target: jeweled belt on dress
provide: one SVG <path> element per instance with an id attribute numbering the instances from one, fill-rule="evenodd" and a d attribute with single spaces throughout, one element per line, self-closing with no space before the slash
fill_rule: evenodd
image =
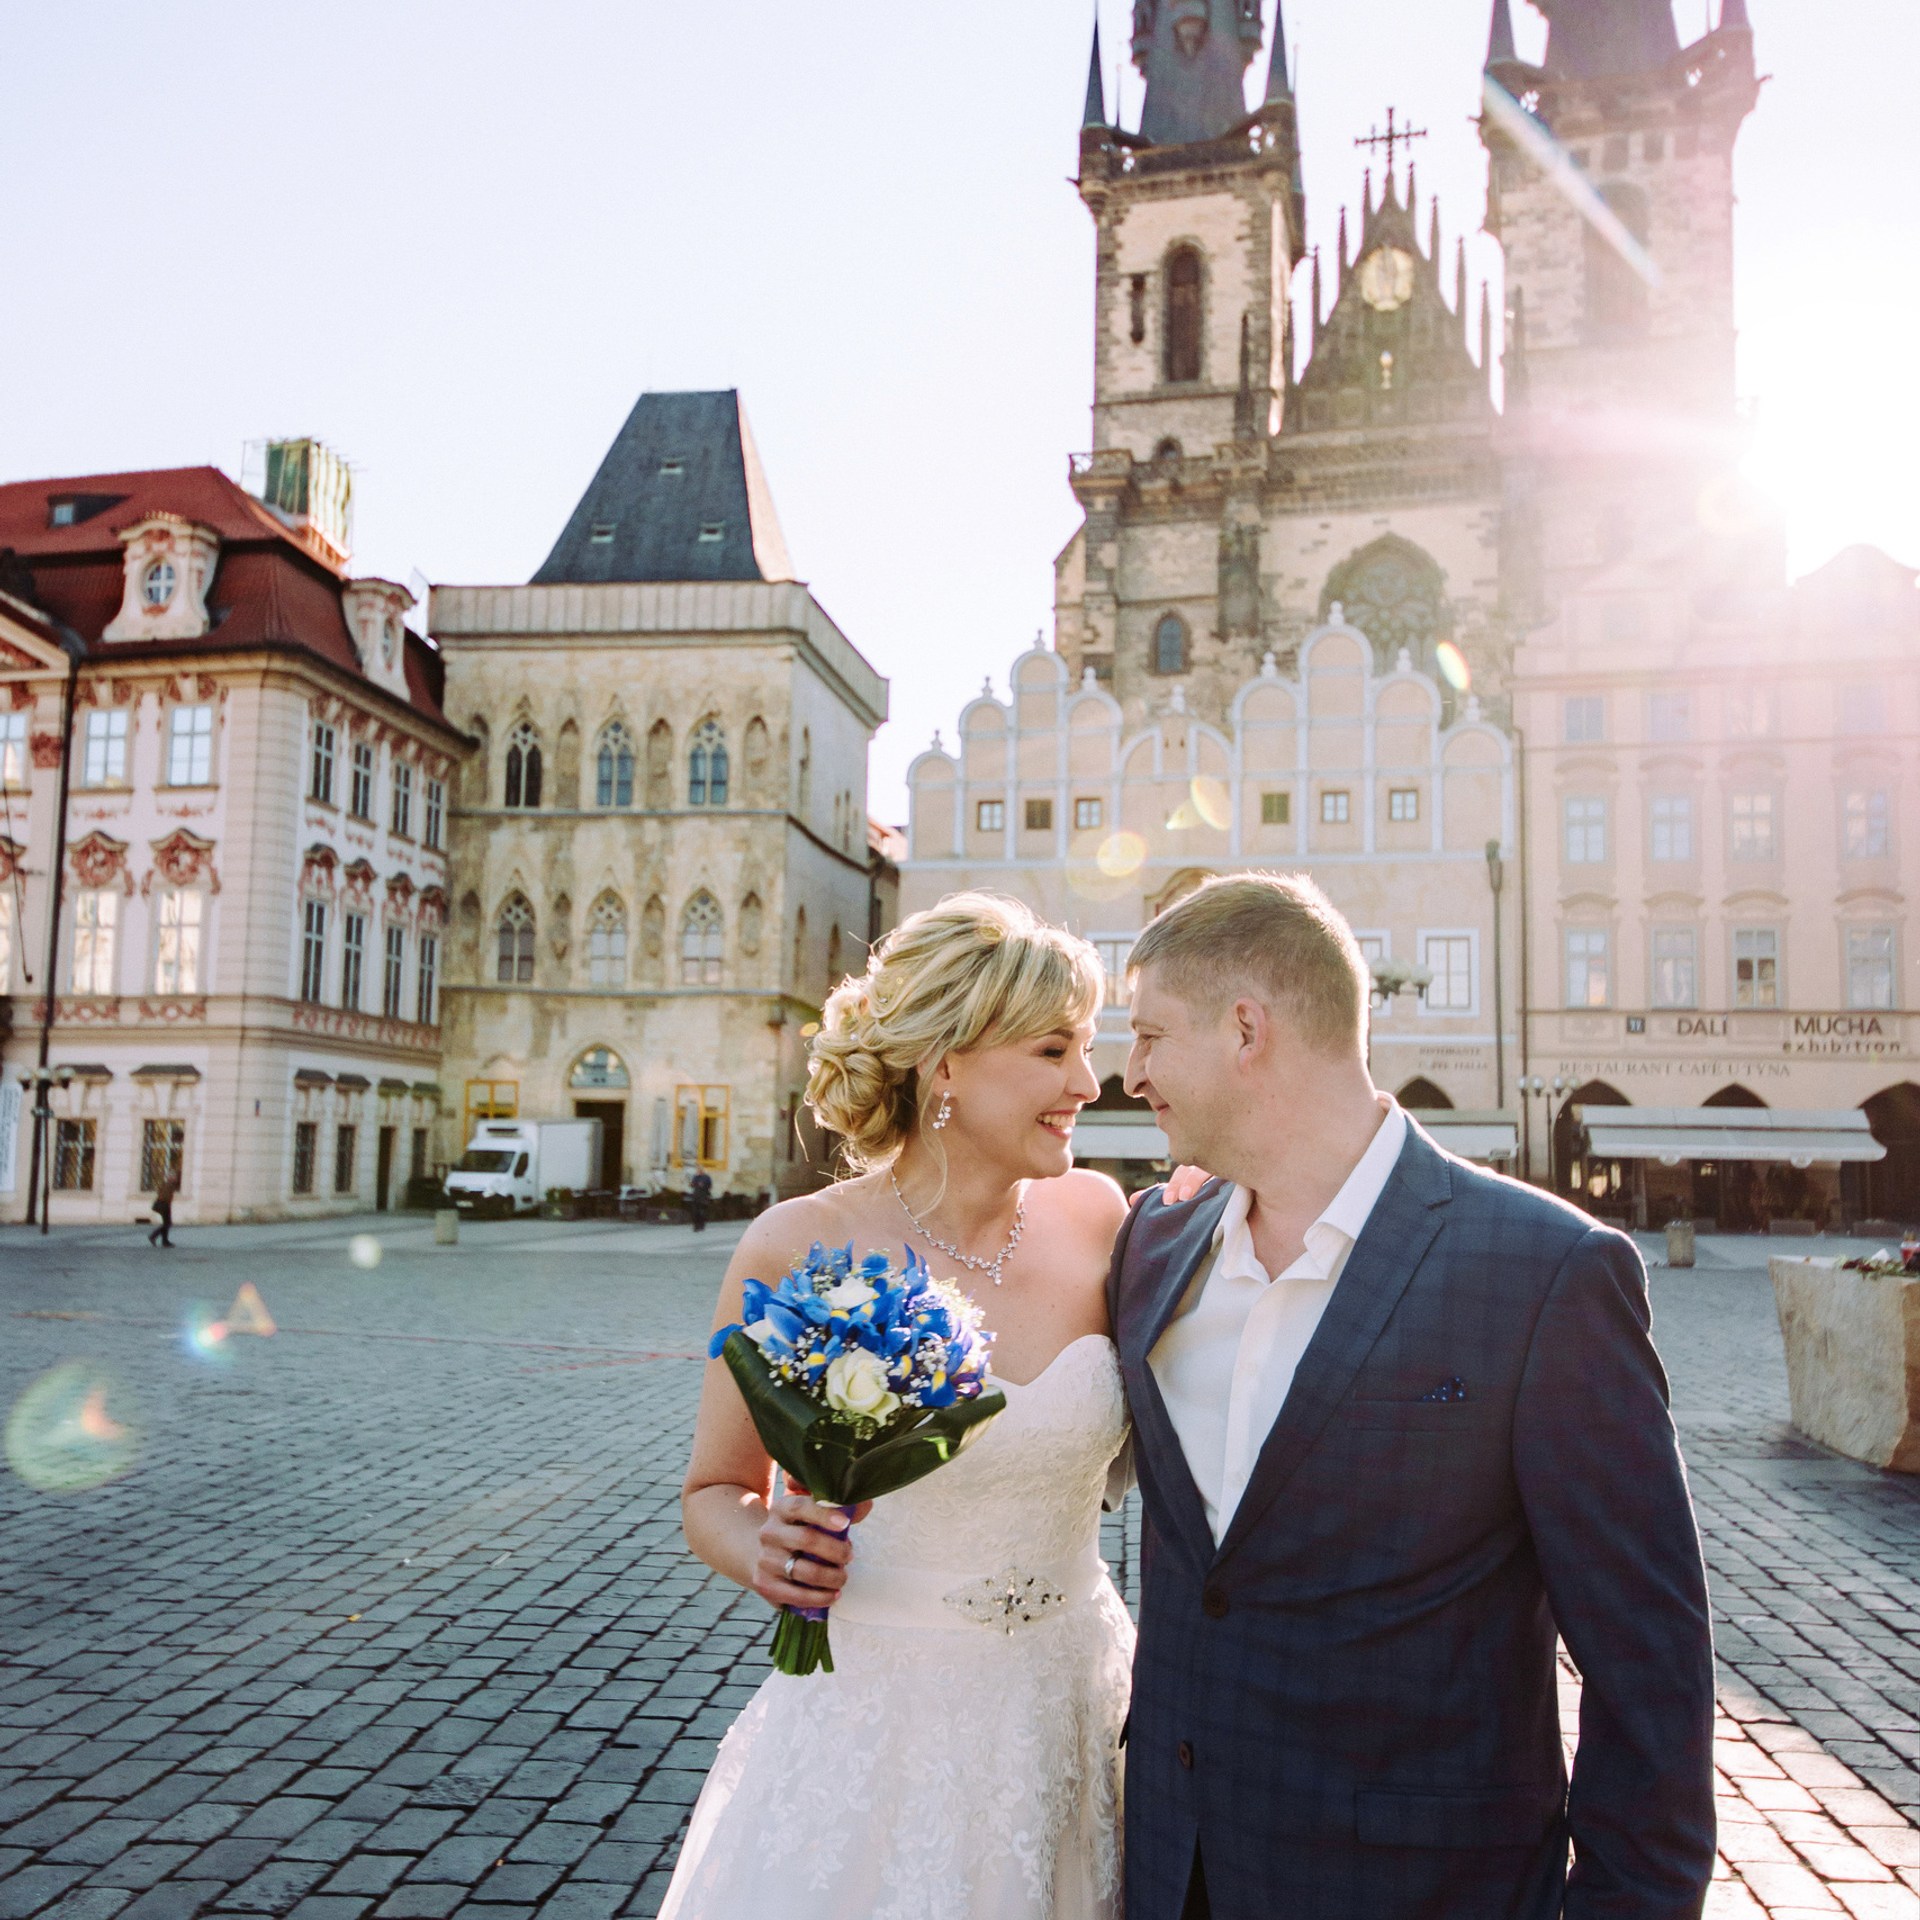
<path id="1" fill-rule="evenodd" d="M 832 1610 L 833 1620 L 875 1626 L 959 1630 L 971 1625 L 1009 1634 L 1058 1616 L 1091 1598 L 1106 1576 L 1106 1566 L 1094 1549 L 1064 1562 L 1005 1567 L 984 1573 L 860 1564 L 856 1532 L 855 1558 L 847 1583 Z"/>

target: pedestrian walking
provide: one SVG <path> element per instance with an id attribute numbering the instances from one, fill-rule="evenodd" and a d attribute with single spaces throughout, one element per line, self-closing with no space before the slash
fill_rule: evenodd
<path id="1" fill-rule="evenodd" d="M 710 1176 L 705 1170 L 696 1172 L 690 1183 L 688 1207 L 695 1233 L 704 1231 L 711 1207 L 713 1184 Z"/>
<path id="2" fill-rule="evenodd" d="M 154 1225 L 148 1237 L 150 1246 L 172 1248 L 171 1234 L 173 1201 L 178 1189 L 178 1178 L 170 1174 L 164 1176 L 155 1194 L 152 1206 Z"/>

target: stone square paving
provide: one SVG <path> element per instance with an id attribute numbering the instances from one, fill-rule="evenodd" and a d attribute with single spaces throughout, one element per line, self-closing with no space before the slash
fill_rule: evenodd
<path id="1" fill-rule="evenodd" d="M 307 1919 L 653 1915 L 691 1802 L 720 1734 L 764 1672 L 765 1611 L 692 1563 L 677 1539 L 677 1495 L 713 1287 L 736 1232 L 534 1221 L 466 1228 L 459 1248 L 435 1248 L 424 1219 L 388 1220 L 186 1231 L 175 1253 L 150 1252 L 134 1228 L 0 1234 L 0 1411 L 58 1363 L 83 1363 L 98 1387 L 78 1416 L 136 1451 L 130 1472 L 95 1490 L 49 1494 L 0 1472 L 0 1920 L 285 1916 Z M 1654 1273 L 1656 1311 L 1712 1567 L 1722 1666 L 1722 1875 L 1709 1913 L 1920 1917 L 1920 1484 L 1836 1459 L 1790 1434 L 1762 1242 L 1707 1241 L 1692 1273 Z M 197 1353 L 182 1333 L 195 1306 L 223 1313 L 242 1282 L 253 1281 L 280 1330 Z M 385 1258 L 369 1271 L 347 1257 L 352 1233 L 377 1234 Z M 1131 1574 L 1130 1526 L 1114 1521 L 1109 1556 Z"/>

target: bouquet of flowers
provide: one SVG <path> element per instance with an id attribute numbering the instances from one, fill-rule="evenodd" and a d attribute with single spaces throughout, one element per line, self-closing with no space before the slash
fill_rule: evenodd
<path id="1" fill-rule="evenodd" d="M 852 1246 L 824 1250 L 818 1243 L 774 1286 L 750 1277 L 743 1285 L 743 1321 L 716 1332 L 710 1351 L 728 1364 L 769 1456 L 818 1501 L 847 1508 L 905 1486 L 944 1465 L 1005 1406 L 1004 1394 L 987 1386 L 991 1335 L 982 1329 L 980 1309 L 953 1283 L 937 1280 L 910 1247 L 899 1268 L 882 1252 L 855 1259 Z M 827 1609 L 783 1608 L 772 1643 L 774 1666 L 791 1675 L 832 1668 Z"/>

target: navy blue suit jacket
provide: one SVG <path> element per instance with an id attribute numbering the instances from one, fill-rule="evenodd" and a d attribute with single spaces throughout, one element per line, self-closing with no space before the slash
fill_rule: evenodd
<path id="1" fill-rule="evenodd" d="M 1128 1920 L 1178 1920 L 1198 1848 L 1215 1920 L 1693 1920 L 1708 1890 L 1715 1844 L 1711 1754 L 1714 1678 L 1705 1572 L 1660 1364 L 1651 1345 L 1644 1268 L 1631 1241 L 1551 1198 L 1451 1157 L 1416 1127 L 1350 1256 L 1224 1537 L 1217 1545 L 1147 1359 L 1207 1253 L 1228 1191 L 1216 1182 L 1183 1207 L 1149 1195 L 1122 1228 L 1109 1283 L 1144 1504 L 1142 1613 L 1127 1758 Z M 1556 1722 L 1556 1630 L 1584 1678 L 1579 1745 L 1569 1788 Z"/>

